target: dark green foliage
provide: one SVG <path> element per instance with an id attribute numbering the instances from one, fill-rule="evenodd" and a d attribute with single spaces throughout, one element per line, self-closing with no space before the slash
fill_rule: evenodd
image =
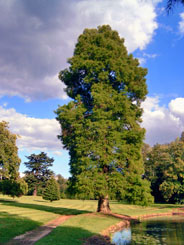
<path id="1" fill-rule="evenodd" d="M 141 177 L 144 171 L 141 151 L 145 130 L 140 127 L 142 110 L 140 106 L 147 93 L 146 81 L 145 78 L 147 70 L 140 67 L 138 60 L 129 55 L 124 45 L 124 40 L 120 38 L 116 31 L 111 30 L 110 26 L 102 26 L 95 29 L 85 29 L 82 35 L 79 36 L 74 52 L 74 56 L 68 60 L 70 67 L 60 72 L 59 77 L 65 84 L 67 93 L 73 100 L 69 104 L 58 108 L 56 112 L 58 121 L 61 125 L 62 133 L 59 137 L 62 141 L 65 148 L 69 151 L 71 172 L 72 176 L 69 180 L 69 192 L 81 198 L 92 198 L 108 197 L 120 199 L 125 198 L 126 185 L 131 184 L 127 175 L 132 174 L 142 183 Z M 138 185 L 136 189 L 141 189 L 134 194 L 141 192 L 143 185 Z"/>
<path id="2" fill-rule="evenodd" d="M 129 203 L 146 206 L 153 202 L 154 200 L 152 196 L 150 194 L 150 182 L 142 179 L 138 176 L 133 174 L 129 174 L 131 175 L 127 176 L 128 178 L 127 184 L 125 188 L 125 201 L 126 199 Z"/>
<path id="3" fill-rule="evenodd" d="M 60 193 L 60 197 L 62 198 L 66 198 L 67 183 L 67 179 L 66 179 L 60 174 L 59 173 L 56 177 L 58 185 L 59 185 Z"/>
<path id="4" fill-rule="evenodd" d="M 54 160 L 53 158 L 49 158 L 46 153 L 42 152 L 39 154 L 32 154 L 26 158 L 30 161 L 24 163 L 28 169 L 29 170 L 25 171 L 25 176 L 24 178 L 28 185 L 29 190 L 29 194 L 40 195 L 42 194 L 42 192 L 46 185 L 47 180 L 53 175 L 53 171 L 52 171 L 48 168 L 51 167 Z"/>
<path id="5" fill-rule="evenodd" d="M 157 202 L 162 202 L 162 201 L 171 203 L 182 202 L 184 201 L 184 142 L 181 136 L 181 139 L 177 139 L 169 144 L 165 145 L 155 145 L 152 149 L 148 154 L 145 163 L 145 168 L 146 170 L 145 175 L 147 179 L 151 181 L 151 186 L 154 197 Z"/>
<path id="6" fill-rule="evenodd" d="M 27 194 L 28 190 L 28 188 L 27 183 L 22 179 L 20 178 L 16 180 L 4 179 L 6 180 L 1 180 L 0 183 L 0 190 L 2 193 L 3 194 L 9 195 L 13 197 L 13 198 L 15 197 L 19 197 L 23 195 Z"/>
<path id="7" fill-rule="evenodd" d="M 50 177 L 52 178 L 48 180 L 47 183 L 45 190 L 44 188 L 43 196 L 42 194 L 43 199 L 48 200 L 52 201 L 51 202 L 55 200 L 59 200 L 60 198 L 60 193 L 59 186 L 57 182 L 54 178 L 55 177 Z"/>
<path id="8" fill-rule="evenodd" d="M 16 143 L 17 135 L 11 133 L 8 128 L 8 123 L 4 121 L 0 122 L 0 179 L 9 179 L 16 180 L 18 177 L 18 172 L 21 160 L 20 159 L 18 156 L 18 149 L 16 145 Z"/>

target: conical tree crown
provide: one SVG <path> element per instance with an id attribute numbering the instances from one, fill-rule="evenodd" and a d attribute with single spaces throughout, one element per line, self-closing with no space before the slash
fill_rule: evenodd
<path id="1" fill-rule="evenodd" d="M 52 178 L 48 180 L 47 183 L 47 184 L 42 197 L 43 197 L 43 199 L 48 200 L 52 201 L 51 202 L 55 200 L 59 200 L 60 198 L 60 194 L 59 187 L 57 181 L 53 178 L 55 177 L 50 177 Z"/>

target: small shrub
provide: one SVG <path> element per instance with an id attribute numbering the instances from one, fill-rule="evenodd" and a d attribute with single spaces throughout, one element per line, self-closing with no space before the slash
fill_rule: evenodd
<path id="1" fill-rule="evenodd" d="M 59 187 L 57 182 L 54 178 L 53 176 L 52 178 L 47 181 L 47 184 L 45 189 L 43 195 L 42 194 L 43 199 L 48 200 L 52 201 L 51 202 L 55 200 L 59 200 L 60 198 L 60 194 Z"/>
<path id="2" fill-rule="evenodd" d="M 23 195 L 27 194 L 28 190 L 28 186 L 26 182 L 22 179 L 21 178 L 16 180 L 12 180 L 6 179 L 1 181 L 1 188 L 2 194 L 7 195 L 9 195 L 13 197 L 13 198 L 15 197 L 19 197 Z"/>

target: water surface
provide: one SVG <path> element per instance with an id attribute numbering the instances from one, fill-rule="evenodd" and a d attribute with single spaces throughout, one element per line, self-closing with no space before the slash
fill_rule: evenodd
<path id="1" fill-rule="evenodd" d="M 139 244 L 146 245 L 150 244 L 173 245 L 184 245 L 184 216 L 178 216 L 174 215 L 174 216 L 152 218 L 148 220 L 146 220 L 138 224 L 132 225 L 131 228 L 127 228 L 122 230 L 122 231 L 114 233 L 112 237 L 112 242 L 117 245 Z"/>

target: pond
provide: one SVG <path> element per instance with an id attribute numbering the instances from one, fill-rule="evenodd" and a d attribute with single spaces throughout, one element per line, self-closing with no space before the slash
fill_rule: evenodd
<path id="1" fill-rule="evenodd" d="M 173 215 L 175 216 L 162 217 L 150 218 L 152 219 L 142 221 L 141 223 L 132 225 L 131 228 L 126 228 L 121 231 L 117 232 L 113 234 L 112 239 L 113 244 L 120 245 L 127 245 L 138 244 L 145 245 L 149 244 L 149 245 L 153 244 L 170 245 L 180 245 L 184 244 L 184 216 L 179 216 Z"/>

